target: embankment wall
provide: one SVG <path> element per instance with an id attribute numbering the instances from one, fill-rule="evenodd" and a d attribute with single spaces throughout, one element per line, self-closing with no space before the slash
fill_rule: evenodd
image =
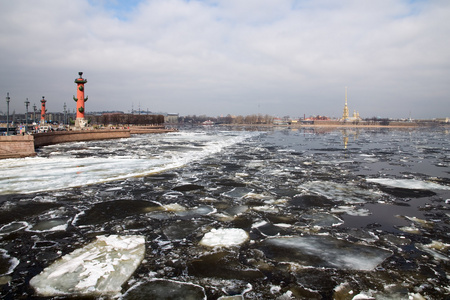
<path id="1" fill-rule="evenodd" d="M 48 145 L 68 142 L 110 139 L 126 138 L 130 137 L 130 129 L 103 129 L 101 130 L 90 130 L 68 131 L 53 132 L 43 133 L 38 133 L 34 135 L 34 146 L 39 147 Z"/>
<path id="2" fill-rule="evenodd" d="M 18 158 L 32 156 L 36 155 L 35 151 L 34 140 L 33 136 L 29 135 L 23 136 L 0 136 L 0 159 L 13 158 Z"/>

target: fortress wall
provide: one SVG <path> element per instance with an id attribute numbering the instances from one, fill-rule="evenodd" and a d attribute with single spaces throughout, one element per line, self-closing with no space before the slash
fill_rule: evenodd
<path id="1" fill-rule="evenodd" d="M 31 135 L 27 135 L 23 136 L 0 136 L 0 159 L 11 158 L 18 158 L 36 155 L 35 151 L 34 142 L 34 137 Z"/>
<path id="2" fill-rule="evenodd" d="M 130 137 L 130 130 L 126 129 L 115 129 L 111 130 L 107 129 L 103 129 L 101 130 L 88 130 L 70 131 L 66 131 L 42 133 L 38 133 L 34 135 L 34 143 L 35 147 L 61 143 L 67 142 L 84 141 L 94 140 L 111 139 L 125 138 Z"/>

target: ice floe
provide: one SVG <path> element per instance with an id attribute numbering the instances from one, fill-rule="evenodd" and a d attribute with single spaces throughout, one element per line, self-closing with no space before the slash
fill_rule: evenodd
<path id="1" fill-rule="evenodd" d="M 441 252 L 448 252 L 449 247 L 450 249 L 450 244 L 447 244 L 442 242 L 436 241 L 432 241 L 432 243 L 428 244 L 417 244 L 415 245 L 418 249 L 423 251 L 433 256 L 435 259 L 443 261 L 449 261 L 450 259 L 448 256 Z"/>
<path id="2" fill-rule="evenodd" d="M 75 295 L 99 295 L 104 294 L 113 295 L 121 292 L 121 285 L 130 277 L 141 262 L 144 257 L 145 249 L 145 238 L 142 236 L 127 236 L 111 235 L 109 236 L 97 236 L 97 239 L 93 242 L 64 256 L 45 269 L 38 275 L 31 279 L 30 284 L 35 290 L 37 294 L 42 296 Z"/>
<path id="3" fill-rule="evenodd" d="M 210 232 L 206 233 L 200 242 L 201 245 L 212 247 L 231 247 L 240 245 L 247 241 L 249 237 L 248 233 L 242 229 L 234 228 L 223 228 L 219 229 L 212 229 Z"/>
<path id="4" fill-rule="evenodd" d="M 352 183 L 347 184 L 343 184 L 335 182 L 327 181 L 311 181 L 300 185 L 300 189 L 301 188 L 313 193 L 324 196 L 331 200 L 335 202 L 341 202 L 354 204 L 359 203 L 364 203 L 368 201 L 373 201 L 381 198 L 382 194 L 375 192 L 375 191 L 363 189 Z"/>
<path id="5" fill-rule="evenodd" d="M 366 181 L 390 187 L 397 188 L 407 189 L 424 190 L 450 190 L 450 187 L 431 182 L 418 180 L 414 179 L 399 179 L 377 178 L 367 178 Z"/>
<path id="6" fill-rule="evenodd" d="M 20 222 L 12 222 L 8 224 L 4 225 L 0 228 L 0 235 L 4 235 L 9 234 L 14 232 L 19 231 L 28 227 L 30 225 L 26 222 L 18 221 Z"/>
<path id="7" fill-rule="evenodd" d="M 42 232 L 59 231 L 63 231 L 67 229 L 68 223 L 70 219 L 71 218 L 56 218 L 54 219 L 46 220 L 42 220 L 33 225 L 32 227 L 28 229 L 29 231 L 36 232 Z"/>
<path id="8" fill-rule="evenodd" d="M 130 299 L 199 299 L 207 299 L 204 288 L 198 285 L 191 283 L 181 282 L 172 280 L 156 279 L 145 282 L 140 282 L 126 292 L 121 299 L 125 300 Z"/>
<path id="9" fill-rule="evenodd" d="M 380 248 L 352 243 L 324 235 L 312 235 L 308 236 L 268 238 L 261 244 L 261 248 L 269 258 L 282 262 L 289 263 L 296 263 L 306 267 L 318 267 L 357 270 L 372 270 L 384 261 L 388 257 L 392 254 L 391 252 Z"/>
<path id="10" fill-rule="evenodd" d="M 20 261 L 16 258 L 9 255 L 6 250 L 2 249 L 0 249 L 0 276 L 6 275 L 12 273 L 15 268 L 16 268 Z"/>

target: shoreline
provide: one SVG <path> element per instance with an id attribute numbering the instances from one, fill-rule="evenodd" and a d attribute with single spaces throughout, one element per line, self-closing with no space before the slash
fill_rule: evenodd
<path id="1" fill-rule="evenodd" d="M 380 128 L 395 129 L 399 129 L 403 128 L 406 129 L 429 128 L 436 128 L 441 127 L 446 128 L 450 128 L 450 124 L 423 125 L 415 123 L 409 125 L 373 125 L 363 124 L 359 125 L 353 124 L 297 124 L 285 125 L 263 124 L 217 124 L 221 126 L 244 127 L 263 127 L 284 128 Z"/>
<path id="2" fill-rule="evenodd" d="M 22 135 L 0 136 L 0 159 L 17 158 L 36 156 L 35 150 L 40 147 L 50 145 L 69 142 L 73 142 L 97 140 L 129 138 L 133 134 L 155 134 L 173 132 L 177 130 L 171 129 L 167 129 L 163 127 L 155 128 L 157 127 L 136 126 L 125 129 L 92 129 L 82 130 L 60 131 L 56 131 L 41 133 L 37 133 L 30 135 Z"/>

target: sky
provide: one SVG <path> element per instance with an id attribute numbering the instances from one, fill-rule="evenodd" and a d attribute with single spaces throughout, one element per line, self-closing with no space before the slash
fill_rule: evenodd
<path id="1" fill-rule="evenodd" d="M 131 111 L 140 109 L 145 111 L 214 116 L 263 114 L 296 117 L 319 115 L 342 117 L 346 86 L 349 112 L 358 111 L 361 117 L 426 118 L 450 117 L 450 1 L 445 0 L 147 0 L 17 0 L 0 2 L 0 111 L 6 112 L 6 93 L 10 93 L 10 112 L 25 113 L 25 99 L 39 107 L 41 97 L 45 96 L 48 112 L 63 111 L 64 102 L 71 111 L 77 107 L 72 98 L 76 93 L 75 79 L 81 70 L 86 81 L 85 94 L 90 98 L 86 103 L 86 111 Z"/>

